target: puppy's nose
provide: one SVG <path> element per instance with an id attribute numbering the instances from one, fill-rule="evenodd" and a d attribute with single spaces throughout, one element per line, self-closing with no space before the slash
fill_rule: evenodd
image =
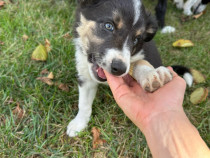
<path id="1" fill-rule="evenodd" d="M 119 76 L 125 73 L 126 71 L 126 67 L 125 63 L 120 60 L 115 59 L 112 61 L 111 68 L 111 73 L 116 76 Z"/>

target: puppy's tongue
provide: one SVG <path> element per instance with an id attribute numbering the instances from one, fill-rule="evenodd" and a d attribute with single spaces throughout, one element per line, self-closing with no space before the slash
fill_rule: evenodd
<path id="1" fill-rule="evenodd" d="M 102 68 L 100 66 L 97 70 L 98 76 L 103 79 L 107 79 L 106 78 L 105 74 Z"/>

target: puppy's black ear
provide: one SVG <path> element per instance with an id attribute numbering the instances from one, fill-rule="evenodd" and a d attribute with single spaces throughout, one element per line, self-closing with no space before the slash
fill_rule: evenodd
<path id="1" fill-rule="evenodd" d="M 147 15 L 146 24 L 146 28 L 144 38 L 145 43 L 146 42 L 150 42 L 148 41 L 152 40 L 156 33 L 158 29 L 158 25 L 156 19 L 150 15 Z"/>
<path id="2" fill-rule="evenodd" d="M 96 4 L 101 0 L 77 0 L 81 7 L 91 6 L 92 5 Z"/>

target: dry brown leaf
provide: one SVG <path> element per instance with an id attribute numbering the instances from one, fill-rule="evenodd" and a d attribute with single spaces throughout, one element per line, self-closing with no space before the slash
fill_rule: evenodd
<path id="1" fill-rule="evenodd" d="M 67 39 L 71 39 L 73 37 L 68 33 L 64 34 L 63 37 Z"/>
<path id="2" fill-rule="evenodd" d="M 104 140 L 100 139 L 100 130 L 98 129 L 99 128 L 93 127 L 91 131 L 93 134 L 93 141 L 92 146 L 93 144 L 93 149 L 95 149 L 99 146 L 104 144 L 105 143 L 107 142 Z"/>
<path id="3" fill-rule="evenodd" d="M 11 97 L 8 101 L 8 98 L 5 102 L 6 104 L 10 104 L 14 103 L 14 101 Z"/>
<path id="4" fill-rule="evenodd" d="M 54 84 L 52 80 L 46 77 L 39 77 L 35 79 L 39 80 L 44 83 L 49 84 L 47 85 L 52 86 Z"/>
<path id="5" fill-rule="evenodd" d="M 20 108 L 20 104 L 18 103 L 17 102 L 17 107 L 12 111 L 13 113 L 13 115 L 17 116 L 18 119 L 22 119 L 24 117 L 25 113 L 25 111 L 24 110 Z"/>
<path id="6" fill-rule="evenodd" d="M 52 72 L 50 72 L 47 77 L 49 79 L 54 79 L 54 76 Z"/>
<path id="7" fill-rule="evenodd" d="M 193 78 L 194 82 L 197 83 L 205 83 L 205 77 L 202 73 L 197 70 L 193 69 L 189 70 L 191 71 Z"/>
<path id="8" fill-rule="evenodd" d="M 199 88 L 198 88 L 194 91 L 193 92 L 190 96 L 190 101 L 194 104 L 198 104 L 206 100 L 206 99 L 208 95 L 208 89 L 206 88 L 201 87 Z"/>
<path id="9" fill-rule="evenodd" d="M 26 41 L 27 41 L 29 37 L 28 36 L 24 34 L 22 37 L 23 40 Z"/>
<path id="10" fill-rule="evenodd" d="M 62 90 L 62 91 L 69 92 L 69 86 L 66 84 L 60 83 L 62 84 L 59 84 L 58 88 Z"/>
<path id="11" fill-rule="evenodd" d="M 0 1 L 0 7 L 3 7 L 5 4 L 5 2 L 1 0 Z"/>
<path id="12" fill-rule="evenodd" d="M 202 12 L 193 16 L 194 19 L 198 19 L 200 17 L 204 14 L 205 14 L 205 11 Z"/>
<path id="13" fill-rule="evenodd" d="M 49 40 L 47 39 L 45 39 L 45 47 L 48 53 L 49 52 L 51 51 L 51 45 Z"/>
<path id="14" fill-rule="evenodd" d="M 49 71 L 47 69 L 43 69 L 45 70 L 42 70 L 40 74 L 42 75 L 47 74 L 49 74 Z"/>
<path id="15" fill-rule="evenodd" d="M 99 152 L 94 153 L 93 158 L 107 158 L 107 156 L 105 152 L 103 151 Z"/>
<path id="16" fill-rule="evenodd" d="M 1 116 L 0 117 L 0 126 L 5 125 L 6 121 L 6 119 L 4 115 L 3 115 Z"/>

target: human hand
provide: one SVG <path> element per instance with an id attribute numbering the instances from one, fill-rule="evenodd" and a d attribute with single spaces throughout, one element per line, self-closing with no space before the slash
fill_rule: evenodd
<path id="1" fill-rule="evenodd" d="M 169 68 L 173 75 L 173 80 L 168 83 L 153 93 L 149 93 L 144 91 L 141 87 L 132 77 L 128 75 L 123 78 L 114 76 L 105 71 L 108 83 L 110 87 L 114 97 L 116 101 L 125 114 L 130 118 L 133 123 L 143 131 L 153 118 L 159 117 L 157 115 L 162 115 L 170 111 L 174 111 L 180 113 L 184 113 L 182 106 L 186 85 L 185 81 L 174 72 L 170 66 Z"/>

